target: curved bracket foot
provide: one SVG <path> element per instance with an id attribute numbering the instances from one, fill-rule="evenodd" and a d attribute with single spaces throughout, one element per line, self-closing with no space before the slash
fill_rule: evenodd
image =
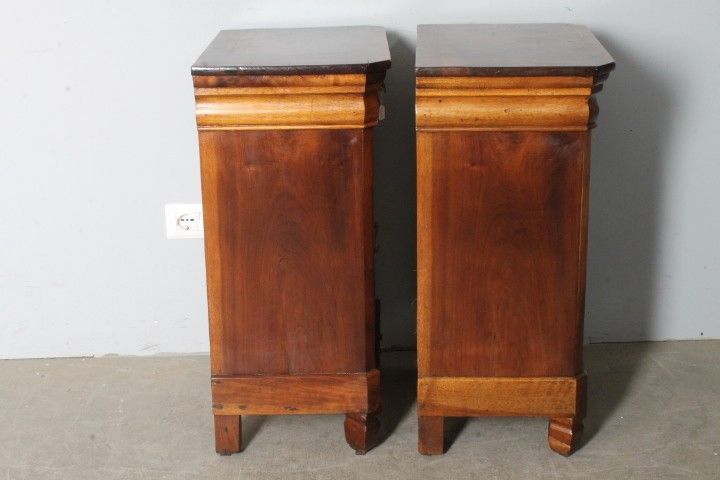
<path id="1" fill-rule="evenodd" d="M 548 440 L 550 448 L 561 455 L 568 456 L 574 452 L 579 444 L 582 435 L 583 427 L 583 423 L 581 419 L 574 417 L 566 417 L 564 418 L 552 418 L 549 420 L 548 433 Z"/>
<path id="2" fill-rule="evenodd" d="M 367 413 L 347 413 L 344 424 L 345 436 L 347 442 L 355 451 L 357 455 L 363 455 L 372 448 L 374 447 L 378 439 L 378 435 L 380 428 L 380 422 L 378 416 L 379 411 Z"/>

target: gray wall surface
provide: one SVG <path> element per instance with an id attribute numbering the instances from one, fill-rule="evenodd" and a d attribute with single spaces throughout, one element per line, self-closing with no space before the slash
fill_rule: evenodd
<path id="1" fill-rule="evenodd" d="M 0 358 L 9 358 L 208 351 L 207 324 L 202 241 L 165 239 L 163 205 L 174 202 L 192 203 L 200 200 L 198 155 L 189 67 L 219 29 L 366 24 L 386 26 L 393 59 L 385 96 L 388 117 L 377 130 L 375 195 L 380 249 L 376 257 L 377 291 L 382 301 L 383 346 L 412 347 L 415 340 L 415 156 L 413 114 L 415 25 L 421 23 L 513 23 L 556 22 L 585 24 L 591 28 L 617 61 L 617 68 L 598 97 L 601 113 L 594 131 L 586 331 L 589 342 L 705 338 L 720 338 L 719 239 L 720 119 L 720 58 L 715 47 L 720 40 L 720 2 L 709 0 L 688 3 L 668 1 L 539 1 L 478 2 L 469 0 L 427 1 L 200 1 L 15 1 L 0 17 L 3 104 L 0 110 L 0 199 L 4 209 L 0 225 Z"/>

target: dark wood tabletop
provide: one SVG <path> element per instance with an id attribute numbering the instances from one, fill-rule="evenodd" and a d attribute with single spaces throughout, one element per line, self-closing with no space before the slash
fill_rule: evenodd
<path id="1" fill-rule="evenodd" d="M 614 60 L 586 26 L 563 24 L 451 24 L 447 25 L 419 25 L 417 34 L 416 75 L 421 76 L 550 76 L 554 75 L 587 76 L 604 76 L 614 68 Z"/>
<path id="2" fill-rule="evenodd" d="M 193 75 L 251 74 L 256 75 L 291 74 L 363 73 L 388 69 L 390 65 L 390 55 L 385 31 L 382 27 L 370 26 L 348 26 L 340 27 L 228 30 L 221 31 L 191 68 Z"/>

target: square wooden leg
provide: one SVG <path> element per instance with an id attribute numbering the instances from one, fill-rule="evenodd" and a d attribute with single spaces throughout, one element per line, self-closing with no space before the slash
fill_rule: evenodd
<path id="1" fill-rule="evenodd" d="M 223 455 L 228 455 L 241 451 L 242 444 L 241 439 L 241 417 L 237 415 L 214 415 L 216 453 Z"/>
<path id="2" fill-rule="evenodd" d="M 418 416 L 418 452 L 424 455 L 438 455 L 444 453 L 444 417 L 440 416 Z"/>

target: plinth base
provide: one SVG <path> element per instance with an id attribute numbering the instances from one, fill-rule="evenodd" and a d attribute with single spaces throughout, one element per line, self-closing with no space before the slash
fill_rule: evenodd
<path id="1" fill-rule="evenodd" d="M 216 451 L 220 454 L 227 455 L 241 451 L 241 415 L 320 414 L 331 414 L 346 413 L 345 436 L 348 443 L 358 454 L 364 454 L 376 444 L 380 424 L 377 414 L 380 409 L 379 370 L 372 370 L 368 373 L 265 376 L 212 376 L 213 411 L 215 418 L 215 429 Z"/>
<path id="2" fill-rule="evenodd" d="M 563 455 L 570 455 L 578 446 L 582 432 L 582 421 L 585 415 L 586 395 L 587 386 L 585 373 L 574 377 L 430 377 L 420 378 L 418 384 L 418 410 L 419 438 L 418 449 L 421 454 L 432 455 L 444 453 L 444 417 L 507 416 L 534 416 L 550 418 L 548 437 L 550 448 Z"/>

